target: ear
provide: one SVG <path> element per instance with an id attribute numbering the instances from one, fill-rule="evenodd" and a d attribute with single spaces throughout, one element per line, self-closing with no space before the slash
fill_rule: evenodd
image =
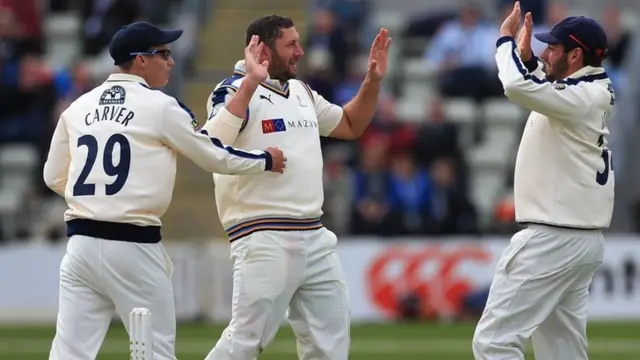
<path id="1" fill-rule="evenodd" d="M 271 62 L 272 53 L 272 50 L 268 45 L 264 44 L 266 45 L 264 46 L 261 54 L 260 55 L 260 61 L 269 60 L 267 61 Z"/>
<path id="2" fill-rule="evenodd" d="M 571 59 L 572 63 L 576 63 L 580 62 L 584 55 L 583 49 L 582 49 L 578 47 L 573 51 L 572 50 Z"/>
<path id="3" fill-rule="evenodd" d="M 141 65 L 146 65 L 147 60 L 144 56 L 140 55 L 136 55 L 136 56 L 140 61 Z"/>

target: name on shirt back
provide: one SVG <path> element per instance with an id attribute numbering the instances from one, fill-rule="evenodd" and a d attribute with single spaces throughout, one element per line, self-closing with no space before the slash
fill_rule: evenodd
<path id="1" fill-rule="evenodd" d="M 135 116 L 134 112 L 122 106 L 102 106 L 89 113 L 85 117 L 85 124 L 88 126 L 100 122 L 109 121 L 119 123 L 126 127 L 129 123 Z"/>

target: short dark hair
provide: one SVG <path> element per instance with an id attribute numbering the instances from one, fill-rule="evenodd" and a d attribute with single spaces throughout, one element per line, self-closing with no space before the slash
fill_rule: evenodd
<path id="1" fill-rule="evenodd" d="M 259 36 L 261 42 L 264 42 L 268 47 L 273 47 L 275 40 L 281 36 L 281 29 L 286 29 L 294 26 L 293 20 L 291 18 L 273 14 L 260 17 L 252 22 L 247 29 L 246 34 L 245 45 L 248 45 L 253 35 Z"/>
<path id="2" fill-rule="evenodd" d="M 604 54 L 600 57 L 593 53 L 584 49 L 583 47 L 577 46 L 569 47 L 565 46 L 564 51 L 565 55 L 568 55 L 568 52 L 576 48 L 580 48 L 582 50 L 583 58 L 583 66 L 602 67 L 603 62 L 606 58 L 606 50 Z"/>
<path id="3" fill-rule="evenodd" d="M 592 53 L 583 50 L 583 65 L 586 66 L 598 67 L 602 67 L 603 63 L 603 62 L 606 58 L 606 53 L 605 51 L 605 55 L 599 57 Z"/>
<path id="4" fill-rule="evenodd" d="M 135 58 L 133 59 L 131 59 L 117 66 L 121 69 L 125 71 L 130 71 L 132 68 L 134 64 Z"/>

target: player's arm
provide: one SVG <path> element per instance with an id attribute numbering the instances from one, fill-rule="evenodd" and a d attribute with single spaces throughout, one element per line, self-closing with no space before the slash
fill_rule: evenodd
<path id="1" fill-rule="evenodd" d="M 575 119 L 587 114 L 590 108 L 590 99 L 584 90 L 578 85 L 572 85 L 564 83 L 552 83 L 535 75 L 527 69 L 520 56 L 514 38 L 507 36 L 502 36 L 497 43 L 496 61 L 498 68 L 500 81 L 502 82 L 506 96 L 514 103 L 552 118 L 569 119 Z M 531 68 L 533 63 L 528 63 Z"/>
<path id="2" fill-rule="evenodd" d="M 327 128 L 334 125 L 330 131 L 328 136 L 340 139 L 351 140 L 360 137 L 368 127 L 372 119 L 376 109 L 382 80 L 386 73 L 388 53 L 391 44 L 391 40 L 387 30 L 383 28 L 377 35 L 372 44 L 369 56 L 367 74 L 356 96 L 348 103 L 344 107 L 338 122 L 333 119 L 338 110 L 327 110 L 328 106 L 321 101 L 316 103 L 316 108 L 319 122 L 325 122 Z"/>
<path id="3" fill-rule="evenodd" d="M 43 176 L 45 184 L 52 190 L 59 195 L 64 197 L 65 189 L 67 184 L 70 161 L 70 156 L 69 137 L 66 127 L 65 112 L 60 117 L 55 129 L 51 142 L 47 158 L 43 170 Z"/>
<path id="4" fill-rule="evenodd" d="M 248 109 L 251 98 L 259 85 L 259 81 L 254 81 L 250 77 L 244 79 L 237 90 L 231 86 L 221 86 L 215 89 L 208 103 L 208 120 L 202 128 L 211 136 L 220 139 L 223 143 L 230 144 L 234 143 L 239 133 L 246 123 L 249 115 Z"/>
<path id="5" fill-rule="evenodd" d="M 225 174 L 256 174 L 272 170 L 273 162 L 272 154 L 265 151 L 245 151 L 226 146 L 217 138 L 211 138 L 205 130 L 199 132 L 191 125 L 195 118 L 189 109 L 177 101 L 169 101 L 165 107 L 159 125 L 159 130 L 166 145 L 181 153 L 207 172 Z"/>
<path id="6" fill-rule="evenodd" d="M 329 136 L 335 138 L 346 140 L 351 140 L 359 138 L 367 128 L 371 122 L 376 110 L 380 88 L 380 81 L 374 81 L 367 77 L 363 82 L 356 96 L 342 108 L 341 115 L 334 128 L 330 131 Z M 338 111 L 332 108 L 334 104 L 327 104 L 326 100 L 322 99 L 315 103 L 319 121 L 323 121 L 328 124 L 331 124 Z"/>

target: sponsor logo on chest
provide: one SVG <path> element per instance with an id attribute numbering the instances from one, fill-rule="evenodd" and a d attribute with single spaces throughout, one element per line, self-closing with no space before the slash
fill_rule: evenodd
<path id="1" fill-rule="evenodd" d="M 280 132 L 285 132 L 291 129 L 300 129 L 309 128 L 318 129 L 318 122 L 314 120 L 290 120 L 285 122 L 285 120 L 281 118 L 276 119 L 268 119 L 262 120 L 261 125 L 263 134 L 275 133 Z"/>

